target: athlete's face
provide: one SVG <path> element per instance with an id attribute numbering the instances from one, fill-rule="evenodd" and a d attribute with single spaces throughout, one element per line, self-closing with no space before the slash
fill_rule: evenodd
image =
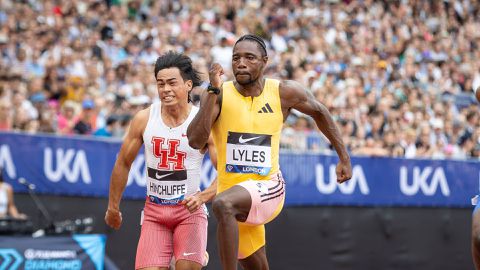
<path id="1" fill-rule="evenodd" d="M 188 103 L 188 93 L 192 88 L 193 85 L 191 80 L 184 81 L 178 68 L 174 67 L 160 70 L 157 74 L 157 88 L 159 96 L 163 106 L 171 106 L 180 104 L 184 104 Z"/>
<path id="2" fill-rule="evenodd" d="M 241 85 L 247 85 L 251 84 L 259 79 L 262 74 L 268 60 L 268 56 L 263 56 L 262 50 L 257 43 L 257 42 L 249 40 L 244 40 L 237 43 L 233 50 L 232 63 L 232 68 L 236 81 Z"/>

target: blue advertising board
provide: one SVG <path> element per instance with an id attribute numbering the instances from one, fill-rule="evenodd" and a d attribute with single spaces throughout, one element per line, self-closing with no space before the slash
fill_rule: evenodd
<path id="1" fill-rule="evenodd" d="M 352 157 L 353 176 L 351 180 L 340 185 L 336 183 L 335 167 L 338 159 L 334 156 L 305 153 L 292 153 L 282 152 L 280 158 L 280 166 L 287 184 L 286 205 L 343 205 L 366 206 L 409 206 L 470 207 L 470 198 L 479 193 L 480 161 L 428 160 L 389 158 Z M 82 137 L 65 137 L 33 135 L 10 133 L 0 133 L 0 165 L 8 182 L 12 183 L 16 192 L 27 192 L 26 187 L 18 182 L 21 177 L 34 184 L 37 193 L 48 194 L 107 197 L 108 192 L 110 176 L 121 142 Z M 146 197 L 144 156 L 142 150 L 132 164 L 124 196 L 125 198 L 142 199 Z M 201 182 L 203 187 L 208 186 L 217 174 L 207 156 L 202 166 Z"/>
<path id="2" fill-rule="evenodd" d="M 0 237 L 0 269 L 21 270 L 52 269 L 56 269 L 60 270 L 65 269 L 74 270 L 93 269 L 100 270 L 104 269 L 105 245 L 105 235 L 92 234 L 93 235 L 54 236 L 36 238 L 15 236 L 4 236 Z"/>

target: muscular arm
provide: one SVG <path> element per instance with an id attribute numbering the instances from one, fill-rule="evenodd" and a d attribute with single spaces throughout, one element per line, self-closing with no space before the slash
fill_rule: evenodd
<path id="1" fill-rule="evenodd" d="M 147 120 L 148 122 L 149 109 L 143 110 L 137 113 L 131 123 L 126 135 L 119 154 L 116 161 L 111 175 L 110 184 L 109 197 L 108 210 L 113 211 L 119 211 L 119 207 L 122 195 L 126 185 L 130 168 L 133 161 L 137 155 L 139 150 L 143 143 L 143 132 L 146 126 Z"/>
<path id="2" fill-rule="evenodd" d="M 285 81 L 280 86 L 280 93 L 282 105 L 282 110 L 285 116 L 291 109 L 295 109 L 312 117 L 321 131 L 329 140 L 335 149 L 341 161 L 344 162 L 350 163 L 350 158 L 346 148 L 341 137 L 339 130 L 327 108 L 321 103 L 317 101 L 313 95 L 297 82 L 293 81 Z M 343 181 L 348 179 L 338 179 Z M 351 178 L 351 171 L 350 176 Z"/>
<path id="3" fill-rule="evenodd" d="M 202 149 L 206 146 L 210 136 L 210 132 L 212 127 L 220 112 L 221 107 L 222 91 L 218 96 L 212 93 L 208 93 L 205 88 L 201 97 L 200 106 L 200 110 L 190 124 L 187 130 L 187 136 L 191 147 L 195 149 Z M 223 68 L 218 63 L 214 63 L 209 71 L 209 78 L 211 86 L 221 89 L 222 87 L 222 81 L 221 77 L 223 74 Z"/>
<path id="4" fill-rule="evenodd" d="M 202 191 L 194 195 L 187 198 L 182 202 L 189 211 L 193 213 L 203 204 L 211 201 L 215 197 L 217 190 L 217 177 L 210 185 L 209 187 Z M 216 169 L 217 161 L 216 150 L 213 143 L 213 139 L 210 135 L 205 151 L 207 148 L 209 153 L 212 164 Z"/>
<path id="5" fill-rule="evenodd" d="M 187 130 L 187 135 L 189 142 L 190 146 L 195 149 L 201 149 L 205 147 L 208 141 L 210 134 L 210 132 L 215 120 L 219 114 L 220 110 L 220 103 L 221 97 L 214 94 L 211 94 L 206 91 L 202 93 L 200 106 L 200 110 L 190 124 Z"/>

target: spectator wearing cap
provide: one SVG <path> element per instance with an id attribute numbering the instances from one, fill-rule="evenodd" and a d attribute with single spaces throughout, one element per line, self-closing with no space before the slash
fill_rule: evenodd
<path id="1" fill-rule="evenodd" d="M 33 105 L 40 105 L 42 104 L 46 101 L 46 97 L 44 93 L 40 92 L 39 92 L 30 96 L 30 101 L 31 101 Z"/>

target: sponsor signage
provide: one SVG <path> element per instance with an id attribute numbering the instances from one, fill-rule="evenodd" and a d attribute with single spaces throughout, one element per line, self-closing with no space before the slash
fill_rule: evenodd
<path id="1" fill-rule="evenodd" d="M 337 184 L 335 170 L 338 159 L 334 156 L 303 153 L 303 154 L 282 152 L 280 156 L 280 167 L 286 182 L 286 205 L 347 205 L 370 206 L 425 206 L 470 207 L 470 198 L 479 193 L 480 161 L 424 160 L 389 158 L 352 157 L 352 179 L 342 185 Z M 11 133 L 0 133 L 0 165 L 8 182 L 12 183 L 16 192 L 27 192 L 26 187 L 18 183 L 18 178 L 24 178 L 29 182 L 34 184 L 38 193 L 67 195 L 98 196 L 107 197 L 111 172 L 121 143 L 87 138 L 74 138 L 50 136 L 41 136 Z M 146 176 L 150 175 L 160 179 L 172 177 L 159 174 L 156 170 L 145 167 L 143 149 L 134 161 L 130 170 L 124 197 L 135 199 L 145 199 L 147 195 Z M 242 166 L 263 168 L 262 155 L 247 147 L 241 145 L 232 147 L 231 163 L 225 166 L 232 166 L 232 173 Z M 182 196 L 182 187 L 173 181 L 172 186 L 150 187 L 152 195 Z M 268 145 L 268 138 L 250 134 L 232 134 L 232 142 L 240 143 L 240 138 L 245 145 L 255 142 L 262 146 Z M 216 173 L 207 155 L 202 166 L 201 181 L 203 187 L 208 186 L 215 177 Z"/>
<path id="2" fill-rule="evenodd" d="M 35 238 L 27 237 L 11 236 L 0 237 L 0 269 L 19 270 L 38 270 L 42 269 L 73 270 L 93 269 L 100 270 L 104 268 L 105 245 L 105 236 L 94 234 L 92 235 L 82 235 L 46 237 Z"/>

